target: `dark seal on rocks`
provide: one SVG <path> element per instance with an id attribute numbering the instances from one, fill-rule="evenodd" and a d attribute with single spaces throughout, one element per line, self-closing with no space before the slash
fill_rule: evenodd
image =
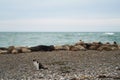
<path id="1" fill-rule="evenodd" d="M 0 47 L 0 50 L 8 50 L 8 49 L 4 47 Z"/>
<path id="2" fill-rule="evenodd" d="M 48 46 L 44 45 L 37 45 L 39 46 L 30 47 L 30 50 L 33 51 L 53 51 L 54 50 L 54 46 L 52 45 Z"/>

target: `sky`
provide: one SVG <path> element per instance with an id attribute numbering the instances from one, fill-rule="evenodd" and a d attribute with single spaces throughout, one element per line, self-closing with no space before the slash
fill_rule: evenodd
<path id="1" fill-rule="evenodd" d="M 0 32 L 8 31 L 9 32 L 22 32 L 20 31 L 27 32 L 25 31 L 32 32 L 30 31 L 35 32 L 120 32 L 120 0 L 0 0 Z"/>

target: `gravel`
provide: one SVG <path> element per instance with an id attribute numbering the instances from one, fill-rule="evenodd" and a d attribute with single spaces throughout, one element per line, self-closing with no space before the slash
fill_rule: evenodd
<path id="1" fill-rule="evenodd" d="M 120 50 L 114 51 L 99 51 L 90 50 L 86 51 L 61 51 L 43 52 L 36 52 L 28 53 L 10 54 L 0 54 L 0 80 L 120 80 Z M 48 68 L 49 69 L 46 69 L 36 70 L 34 66 L 32 61 L 33 59 L 37 59 L 42 65 Z"/>

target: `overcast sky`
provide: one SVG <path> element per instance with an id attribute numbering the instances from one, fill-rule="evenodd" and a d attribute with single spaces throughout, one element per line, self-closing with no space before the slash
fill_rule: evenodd
<path id="1" fill-rule="evenodd" d="M 50 32 L 51 31 L 55 32 L 60 31 L 68 32 L 69 31 L 79 32 L 102 31 L 108 31 L 106 32 L 116 31 L 120 32 L 120 0 L 0 0 L 0 31 L 42 31 L 42 32 L 46 31 Z"/>

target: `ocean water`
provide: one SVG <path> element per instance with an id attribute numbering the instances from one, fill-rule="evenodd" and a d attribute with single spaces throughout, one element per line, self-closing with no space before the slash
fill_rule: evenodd
<path id="1" fill-rule="evenodd" d="M 84 40 L 82 41 L 89 42 L 100 41 L 104 43 L 106 42 L 110 42 L 113 43 L 111 42 L 116 41 L 119 45 L 120 43 L 120 32 L 111 33 L 101 32 L 0 32 L 0 47 L 7 47 L 12 45 L 17 46 L 30 46 L 45 45 L 58 45 L 69 44 L 73 44 L 79 41 L 80 40 Z"/>

